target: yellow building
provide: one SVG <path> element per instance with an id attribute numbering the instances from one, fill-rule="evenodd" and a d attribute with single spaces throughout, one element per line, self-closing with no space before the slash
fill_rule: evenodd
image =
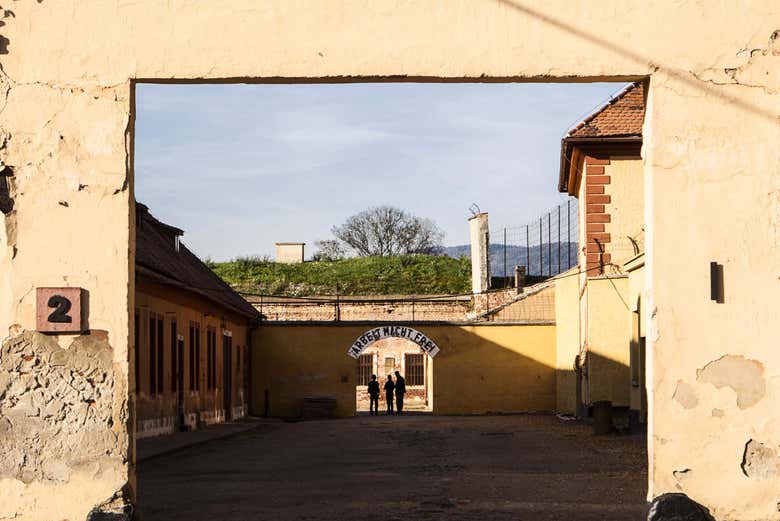
<path id="1" fill-rule="evenodd" d="M 565 274 L 559 279 L 556 290 L 556 321 L 558 325 L 558 366 L 563 376 L 559 377 L 558 406 L 565 411 L 586 414 L 595 401 L 610 401 L 614 407 L 630 409 L 633 424 L 646 423 L 643 359 L 640 347 L 639 302 L 644 285 L 641 257 L 644 246 L 644 196 L 643 163 L 640 157 L 645 106 L 645 84 L 638 82 L 630 85 L 570 130 L 562 141 L 559 190 L 578 198 L 580 239 L 579 270 Z M 571 282 L 571 277 L 579 280 L 576 285 Z"/>
<path id="2" fill-rule="evenodd" d="M 434 414 L 467 414 L 508 413 L 555 410 L 556 378 L 555 370 L 556 340 L 555 323 L 512 324 L 488 323 L 421 323 L 392 325 L 402 329 L 416 328 L 436 345 L 439 351 L 424 356 L 421 369 L 427 397 L 426 408 Z M 356 339 L 392 326 L 378 322 L 311 322 L 285 323 L 267 323 L 254 331 L 252 366 L 252 410 L 276 417 L 301 417 L 304 398 L 327 396 L 335 401 L 334 417 L 354 417 L 358 405 L 355 392 L 361 377 L 360 361 L 347 354 Z M 360 354 L 374 355 L 386 339 L 369 342 Z M 385 360 L 380 360 L 379 380 L 383 385 Z M 409 364 L 401 371 L 410 387 Z M 414 341 L 404 340 L 411 346 L 419 347 Z M 382 396 L 379 407 L 386 405 Z"/>
<path id="3" fill-rule="evenodd" d="M 156 220 L 144 205 L 136 203 L 136 269 L 135 322 L 136 438 L 170 433 L 177 429 L 195 429 L 200 425 L 214 423 L 244 416 L 248 413 L 250 333 L 259 315 L 257 311 L 210 270 L 180 241 L 183 231 Z"/>

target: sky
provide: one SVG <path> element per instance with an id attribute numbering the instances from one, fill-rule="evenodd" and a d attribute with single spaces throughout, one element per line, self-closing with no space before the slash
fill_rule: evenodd
<path id="1" fill-rule="evenodd" d="M 136 97 L 135 188 L 137 201 L 143 202 L 158 219 L 185 230 L 183 241 L 200 257 L 219 261 L 247 255 L 273 256 L 275 242 L 306 242 L 307 258 L 315 251 L 314 241 L 332 238 L 331 227 L 367 207 L 389 204 L 435 221 L 445 234 L 445 246 L 467 244 L 469 208 L 474 203 L 489 216 L 491 229 L 524 225 L 568 198 L 557 191 L 561 139 L 567 130 L 619 91 L 626 84 L 475 84 L 365 83 L 293 85 L 227 84 L 199 85 L 165 84 L 138 84 Z"/>

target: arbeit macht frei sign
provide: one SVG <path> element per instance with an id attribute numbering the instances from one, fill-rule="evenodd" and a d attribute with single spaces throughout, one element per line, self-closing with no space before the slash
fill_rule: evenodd
<path id="1" fill-rule="evenodd" d="M 434 358 L 439 351 L 439 348 L 432 340 L 422 333 L 410 327 L 394 325 L 388 325 L 369 330 L 364 333 L 354 341 L 347 353 L 352 358 L 357 359 L 363 351 L 367 347 L 375 342 L 385 338 L 404 338 L 419 345 L 424 352 Z"/>

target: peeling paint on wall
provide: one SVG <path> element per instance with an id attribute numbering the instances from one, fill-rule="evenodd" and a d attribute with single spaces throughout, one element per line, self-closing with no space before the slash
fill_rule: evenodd
<path id="1" fill-rule="evenodd" d="M 694 388 L 689 384 L 681 380 L 678 383 L 673 396 L 676 401 L 686 409 L 690 409 L 695 408 L 698 404 L 698 398 Z"/>
<path id="2" fill-rule="evenodd" d="M 737 394 L 737 404 L 739 408 L 746 409 L 756 404 L 764 397 L 766 390 L 766 383 L 764 377 L 764 366 L 759 362 L 741 356 L 726 355 L 712 362 L 697 371 L 697 380 L 702 383 L 709 383 L 718 388 L 729 387 Z"/>
<path id="3" fill-rule="evenodd" d="M 106 472 L 117 473 L 126 464 L 123 448 L 124 441 L 114 428 L 113 408 L 115 381 L 112 350 L 104 331 L 75 338 L 67 349 L 61 348 L 54 337 L 30 331 L 5 340 L 0 351 L 0 479 L 9 478 L 29 485 L 35 482 L 52 483 L 67 483 L 74 473 L 87 473 L 98 478 Z M 125 493 L 120 489 L 117 493 L 120 504 Z M 113 509 L 117 501 L 116 497 L 108 500 Z"/>
<path id="4" fill-rule="evenodd" d="M 673 477 L 677 480 L 678 484 L 678 489 L 682 490 L 682 485 L 685 479 L 690 476 L 691 472 L 691 468 L 686 468 L 682 469 L 673 471 Z"/>
<path id="5" fill-rule="evenodd" d="M 780 476 L 780 459 L 776 450 L 755 440 L 751 439 L 746 443 L 741 466 L 744 475 L 751 478 L 760 479 L 770 479 Z"/>

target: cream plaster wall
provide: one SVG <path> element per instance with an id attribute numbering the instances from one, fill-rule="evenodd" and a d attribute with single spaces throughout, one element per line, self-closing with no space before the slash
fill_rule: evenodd
<path id="1" fill-rule="evenodd" d="M 104 443 L 133 460 L 125 424 L 129 426 L 132 408 L 128 342 L 132 304 L 132 214 L 132 78 L 183 81 L 301 78 L 347 81 L 360 78 L 571 80 L 637 79 L 651 74 L 643 150 L 647 260 L 648 375 L 650 379 L 649 496 L 679 489 L 709 507 L 719 520 L 761 520 L 776 519 L 780 472 L 760 478 L 743 474 L 740 464 L 751 440 L 776 448 L 780 445 L 780 356 L 775 345 L 780 332 L 780 124 L 780 41 L 780 5 L 774 0 L 703 2 L 460 0 L 345 0 L 329 2 L 298 0 L 133 1 L 21 0 L 2 7 L 14 10 L 0 30 L 0 160 L 14 169 L 15 213 L 3 217 L 0 265 L 0 331 L 12 337 L 34 328 L 34 286 L 76 284 L 90 291 L 90 328 L 107 329 L 115 366 L 115 438 Z M 62 518 L 79 520 L 102 496 L 109 505 L 120 481 L 133 485 L 132 467 L 120 458 L 117 480 L 86 476 L 78 485 L 91 496 L 72 494 L 78 482 L 4 482 L 4 508 L 20 519 L 43 519 L 46 509 L 56 504 Z M 754 361 L 764 387 L 760 401 L 739 407 L 740 381 L 698 380 L 704 368 L 734 360 L 726 355 Z M 708 301 L 708 261 L 717 260 L 725 265 L 726 303 Z M 679 380 L 688 383 L 699 396 L 697 407 L 679 409 L 673 396 Z M 676 479 L 673 471 L 688 468 L 683 482 Z M 747 370 L 737 363 L 737 380 Z"/>
<path id="2" fill-rule="evenodd" d="M 643 165 L 641 159 L 616 157 L 611 156 L 609 165 L 605 165 L 605 175 L 610 176 L 610 183 L 605 186 L 605 194 L 611 195 L 611 201 L 606 207 L 606 212 L 610 214 L 610 222 L 605 224 L 605 232 L 610 234 L 610 242 L 605 244 L 605 252 L 610 253 L 612 263 L 619 266 L 632 257 L 636 255 L 629 237 L 637 241 L 640 250 L 644 250 L 644 219 L 643 204 L 644 200 Z"/>

